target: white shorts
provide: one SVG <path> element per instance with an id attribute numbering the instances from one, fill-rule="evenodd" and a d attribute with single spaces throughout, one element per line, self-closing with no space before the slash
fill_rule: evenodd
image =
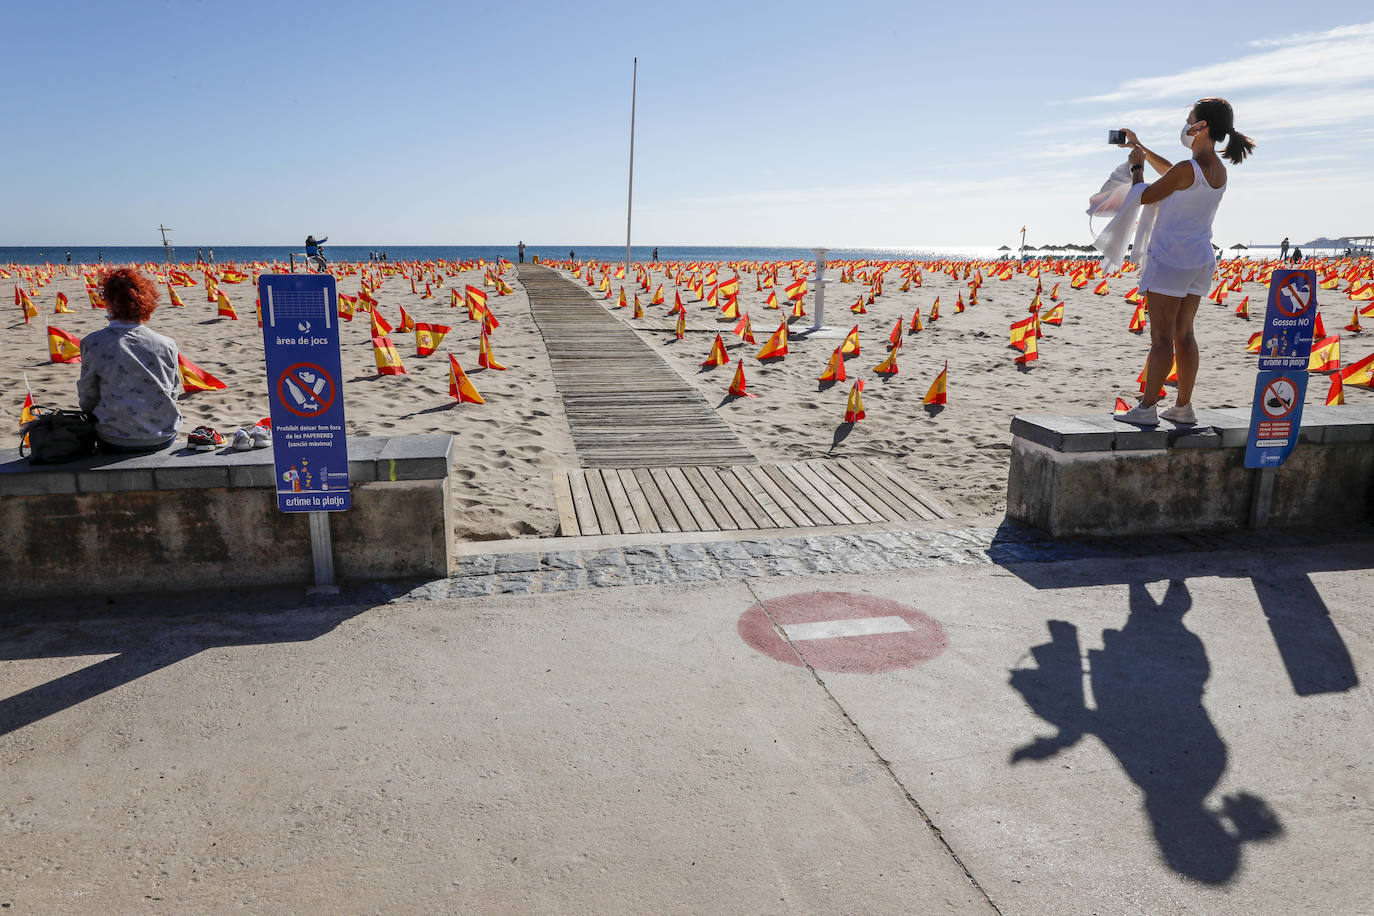
<path id="1" fill-rule="evenodd" d="M 1181 298 L 1190 295 L 1204 296 L 1209 292 L 1212 280 L 1216 272 L 1216 262 L 1196 268 L 1176 268 L 1147 256 L 1145 266 L 1142 271 L 1138 285 L 1141 290 Z"/>

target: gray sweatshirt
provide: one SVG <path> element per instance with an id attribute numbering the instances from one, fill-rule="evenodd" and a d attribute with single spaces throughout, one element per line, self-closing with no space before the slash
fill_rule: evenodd
<path id="1" fill-rule="evenodd" d="M 138 323 L 112 320 L 107 327 L 87 335 L 81 342 L 81 374 L 77 385 L 80 409 L 95 415 L 97 436 L 118 446 L 137 447 L 158 445 L 178 434 L 182 418 L 176 399 L 182 387 L 178 363 L 178 350 L 174 341 Z"/>

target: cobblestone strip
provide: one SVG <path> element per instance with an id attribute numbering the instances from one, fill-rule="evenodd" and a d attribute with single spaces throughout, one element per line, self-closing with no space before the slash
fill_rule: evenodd
<path id="1" fill-rule="evenodd" d="M 999 527 L 972 527 L 952 530 L 783 537 L 744 541 L 719 541 L 595 550 L 571 550 L 462 557 L 454 575 L 407 591 L 392 600 L 435 599 L 510 593 L 531 593 L 658 583 L 715 581 L 756 577 L 843 573 L 865 574 L 899 570 L 1099 559 L 1122 559 L 1183 552 L 1196 553 L 1230 550 L 1258 551 L 1374 539 L 1374 527 L 1366 525 L 1340 532 L 1300 529 L 1072 541 L 1051 539 L 1033 530 L 1005 524 Z"/>

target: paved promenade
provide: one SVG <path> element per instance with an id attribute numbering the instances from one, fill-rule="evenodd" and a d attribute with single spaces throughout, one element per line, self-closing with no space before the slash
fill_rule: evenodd
<path id="1" fill-rule="evenodd" d="M 0 913 L 330 912 L 633 913 L 1374 913 L 1374 766 L 1369 751 L 1374 661 L 1374 531 L 1273 533 L 1059 544 L 1011 527 L 956 523 L 919 529 L 758 539 L 507 542 L 466 558 L 460 576 L 435 582 L 360 584 L 315 604 L 293 590 L 109 599 L 99 596 L 0 613 Z"/>

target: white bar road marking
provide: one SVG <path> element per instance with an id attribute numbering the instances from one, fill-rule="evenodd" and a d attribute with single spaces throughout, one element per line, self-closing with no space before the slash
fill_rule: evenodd
<path id="1" fill-rule="evenodd" d="M 872 635 L 914 631 L 904 618 L 895 615 L 883 617 L 870 617 L 786 625 L 782 625 L 782 629 L 789 639 L 796 641 L 849 636 Z"/>

